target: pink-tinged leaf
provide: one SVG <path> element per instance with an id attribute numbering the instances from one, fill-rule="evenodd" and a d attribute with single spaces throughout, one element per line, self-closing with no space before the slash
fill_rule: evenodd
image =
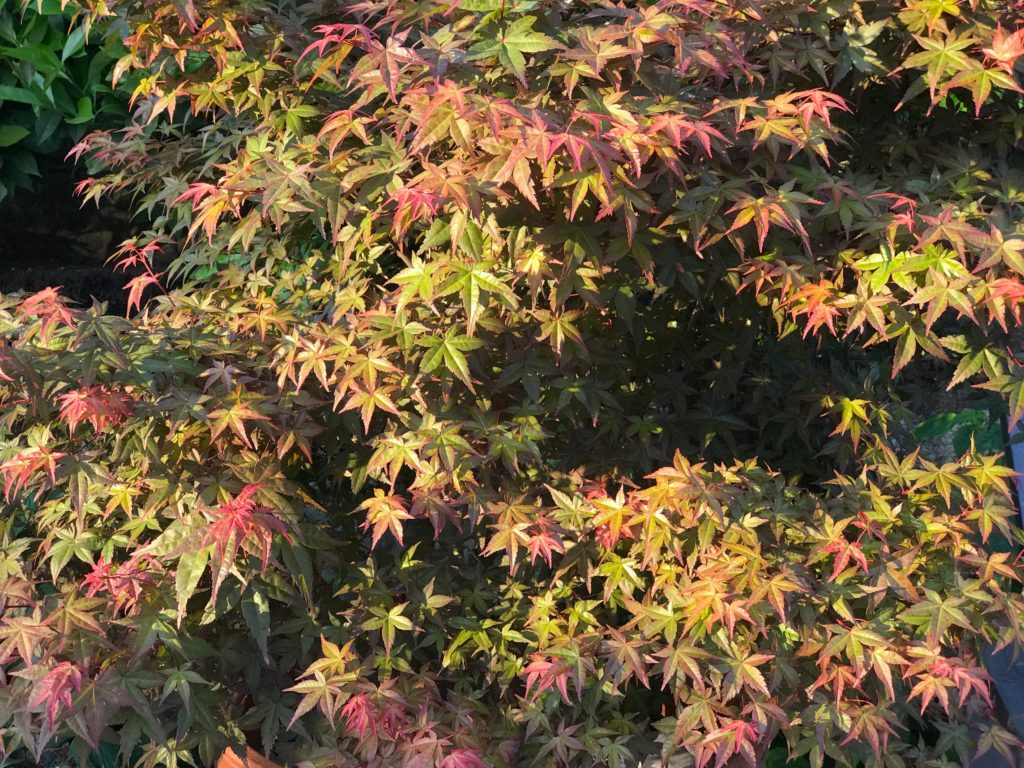
<path id="1" fill-rule="evenodd" d="M 128 291 L 127 310 L 127 314 L 130 315 L 134 309 L 141 309 L 142 299 L 146 288 L 151 285 L 159 285 L 159 279 L 160 275 L 150 274 L 146 273 L 135 277 L 131 279 L 125 284 L 124 289 Z"/>
<path id="2" fill-rule="evenodd" d="M 376 707 L 368 695 L 361 693 L 350 697 L 341 710 L 341 715 L 344 719 L 346 728 L 361 740 L 365 740 L 368 736 L 376 735 L 380 726 L 380 718 Z"/>
<path id="3" fill-rule="evenodd" d="M 107 426 L 116 426 L 133 414 L 132 405 L 133 399 L 124 392 L 112 391 L 103 386 L 96 385 L 72 390 L 58 397 L 60 408 L 60 418 L 68 425 L 69 431 L 72 435 L 83 421 L 89 423 L 97 434 L 103 432 Z"/>
<path id="4" fill-rule="evenodd" d="M 9 501 L 14 494 L 27 487 L 37 473 L 44 472 L 52 484 L 56 482 L 56 474 L 57 461 L 67 454 L 52 450 L 44 446 L 25 449 L 11 459 L 0 465 L 0 474 L 4 479 L 4 487 L 5 499 Z"/>
<path id="5" fill-rule="evenodd" d="M 71 707 L 73 695 L 80 690 L 82 682 L 82 669 L 72 662 L 63 661 L 57 664 L 50 670 L 35 684 L 29 704 L 30 708 L 43 705 L 46 716 L 51 725 L 56 722 L 59 710 L 63 704 L 66 709 Z"/>
<path id="6" fill-rule="evenodd" d="M 850 542 L 840 537 L 825 546 L 821 551 L 836 554 L 831 579 L 835 580 L 847 567 L 852 559 L 866 574 L 869 569 L 866 556 L 858 542 Z"/>
<path id="7" fill-rule="evenodd" d="M 441 763 L 440 768 L 486 768 L 486 764 L 476 750 L 460 748 L 454 750 L 447 755 Z"/>
<path id="8" fill-rule="evenodd" d="M 219 557 L 229 563 L 234 560 L 239 549 L 244 545 L 255 545 L 260 553 L 262 570 L 268 565 L 274 534 L 279 534 L 290 540 L 285 523 L 269 507 L 257 504 L 253 498 L 259 489 L 259 484 L 249 484 L 234 499 L 217 507 L 212 513 L 212 519 L 203 541 L 203 546 L 214 545 Z"/>
<path id="9" fill-rule="evenodd" d="M 58 293 L 59 287 L 48 287 L 28 297 L 22 302 L 17 311 L 17 316 L 21 318 L 28 317 L 38 317 L 41 321 L 41 335 L 44 340 L 49 338 L 50 331 L 58 324 L 73 328 L 75 324 L 72 313 Z"/>
<path id="10" fill-rule="evenodd" d="M 525 669 L 527 694 L 538 695 L 554 687 L 558 690 L 566 702 L 571 701 L 568 691 L 568 684 L 571 677 L 571 672 L 569 666 L 565 661 L 547 658 L 541 654 L 534 654 L 531 658 L 531 662 Z"/>
<path id="11" fill-rule="evenodd" d="M 171 205 L 177 205 L 184 202 L 190 202 L 193 212 L 197 209 L 204 198 L 218 191 L 218 187 L 213 184 L 202 182 L 197 182 L 190 185 L 187 190 L 172 201 Z"/>
<path id="12" fill-rule="evenodd" d="M 555 535 L 552 524 L 545 518 L 538 518 L 535 522 L 536 531 L 531 533 L 526 545 L 530 554 L 531 564 L 535 564 L 538 557 L 544 560 L 548 567 L 551 567 L 553 553 L 565 553 L 565 548 L 561 538 Z"/>
<path id="13" fill-rule="evenodd" d="M 128 614 L 132 613 L 147 589 L 151 589 L 156 583 L 156 579 L 164 570 L 158 561 L 148 554 L 138 550 L 126 562 L 116 567 L 101 556 L 89 573 L 83 578 L 82 585 L 88 597 L 93 597 L 105 593 L 109 595 L 116 611 L 124 611 Z"/>
<path id="14" fill-rule="evenodd" d="M 985 57 L 1009 75 L 1013 74 L 1014 66 L 1018 59 L 1024 56 L 1024 28 L 1019 28 L 1012 33 L 1006 30 L 1001 25 L 996 28 L 991 44 L 982 50 Z"/>

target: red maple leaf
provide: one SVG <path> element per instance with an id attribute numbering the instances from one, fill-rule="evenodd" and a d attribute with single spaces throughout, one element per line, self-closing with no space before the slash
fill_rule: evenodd
<path id="1" fill-rule="evenodd" d="M 61 661 L 51 669 L 35 684 L 29 704 L 30 707 L 45 705 L 44 710 L 47 718 L 51 725 L 55 722 L 59 710 L 62 704 L 66 709 L 71 707 L 73 695 L 80 690 L 82 681 L 82 670 L 73 662 Z"/>
<path id="2" fill-rule="evenodd" d="M 552 563 L 553 552 L 564 553 L 565 549 L 563 542 L 555 533 L 552 522 L 543 516 L 534 521 L 535 531 L 531 533 L 526 545 L 531 557 L 531 565 L 535 564 L 536 558 L 541 557 L 550 568 Z"/>
<path id="3" fill-rule="evenodd" d="M 128 291 L 128 296 L 126 312 L 129 316 L 133 309 L 140 309 L 145 289 L 151 285 L 160 285 L 159 278 L 163 273 L 158 274 L 145 274 L 139 275 L 131 279 L 125 284 L 124 289 Z"/>
<path id="4" fill-rule="evenodd" d="M 256 484 L 249 484 L 232 500 L 217 507 L 213 513 L 213 520 L 206 533 L 203 545 L 215 544 L 218 556 L 234 560 L 240 547 L 244 544 L 254 544 L 259 548 L 263 571 L 267 567 L 275 532 L 289 539 L 285 524 L 269 507 L 257 504 L 253 498 L 260 486 Z"/>
<path id="5" fill-rule="evenodd" d="M 316 26 L 313 31 L 321 35 L 321 38 L 315 41 L 307 47 L 299 58 L 299 62 L 314 50 L 322 57 L 327 46 L 359 41 L 363 50 L 368 50 L 372 42 L 376 40 L 376 36 L 371 29 L 361 24 L 338 23 Z"/>
<path id="6" fill-rule="evenodd" d="M 486 764 L 477 751 L 470 749 L 459 748 L 453 750 L 450 754 L 445 757 L 441 763 L 440 768 L 486 768 Z"/>
<path id="7" fill-rule="evenodd" d="M 122 244 L 120 248 L 108 259 L 107 263 L 114 261 L 114 269 L 125 270 L 139 266 L 147 267 L 151 265 L 153 257 L 163 250 L 157 242 L 151 241 L 140 247 L 135 240 L 129 240 Z"/>
<path id="8" fill-rule="evenodd" d="M 216 192 L 218 188 L 216 185 L 204 182 L 197 182 L 190 185 L 187 190 L 172 201 L 172 205 L 177 205 L 186 201 L 190 201 L 194 212 L 204 198 Z"/>
<path id="9" fill-rule="evenodd" d="M 740 719 L 728 719 L 721 727 L 710 733 L 699 743 L 696 755 L 696 765 L 700 768 L 704 767 L 714 756 L 716 768 L 721 768 L 734 756 L 741 755 L 750 766 L 756 764 L 756 753 L 754 748 L 760 738 L 760 729 L 754 724 Z"/>
<path id="10" fill-rule="evenodd" d="M 57 460 L 67 454 L 57 451 L 53 451 L 43 446 L 27 448 L 0 466 L 0 474 L 4 479 L 4 487 L 5 499 L 9 501 L 11 496 L 27 486 L 36 473 L 43 471 L 48 475 L 51 483 L 57 482 L 55 476 Z"/>
<path id="11" fill-rule="evenodd" d="M 350 697 L 341 710 L 341 714 L 345 721 L 346 728 L 357 736 L 360 740 L 364 740 L 368 734 L 376 735 L 380 725 L 378 712 L 369 695 L 361 693 Z"/>
<path id="12" fill-rule="evenodd" d="M 48 287 L 26 298 L 17 309 L 17 317 L 26 317 L 33 316 L 38 317 L 42 320 L 41 335 L 46 340 L 53 326 L 60 324 L 70 327 L 74 326 L 73 315 L 58 293 L 59 287 Z"/>
<path id="13" fill-rule="evenodd" d="M 569 666 L 565 661 L 548 659 L 541 654 L 532 654 L 530 663 L 525 670 L 527 676 L 526 687 L 528 696 L 531 692 L 538 695 L 554 687 L 561 693 L 565 701 L 571 701 L 568 691 L 568 683 L 571 676 Z"/>
<path id="14" fill-rule="evenodd" d="M 1011 33 L 998 25 L 990 46 L 983 49 L 984 56 L 1012 76 L 1015 62 L 1024 54 L 1024 28 L 1020 28 Z"/>
<path id="15" fill-rule="evenodd" d="M 942 657 L 929 666 L 928 673 L 938 678 L 952 680 L 959 692 L 959 703 L 961 708 L 972 693 L 976 693 L 991 707 L 992 701 L 990 689 L 991 677 L 982 667 L 974 666 L 959 658 Z"/>
<path id="16" fill-rule="evenodd" d="M 836 335 L 835 322 L 840 313 L 839 309 L 830 303 L 836 299 L 834 288 L 831 283 L 823 280 L 819 283 L 808 283 L 800 287 L 794 294 L 788 303 L 795 306 L 790 313 L 794 319 L 801 316 L 806 316 L 807 322 L 804 332 L 803 337 L 816 332 L 823 326 L 827 327 L 834 337 Z"/>
<path id="17" fill-rule="evenodd" d="M 836 554 L 831 580 L 835 580 L 846 568 L 852 559 L 867 573 L 869 569 L 867 558 L 858 542 L 850 542 L 840 537 L 826 545 L 821 551 Z"/>
<path id="18" fill-rule="evenodd" d="M 68 426 L 71 433 L 75 432 L 79 424 L 85 421 L 91 425 L 96 433 L 102 433 L 107 426 L 115 426 L 132 415 L 132 398 L 123 392 L 112 391 L 100 384 L 68 391 L 57 398 L 61 408 L 60 417 Z"/>
<path id="19" fill-rule="evenodd" d="M 155 583 L 154 573 L 162 570 L 161 565 L 151 556 L 140 551 L 120 566 L 115 566 L 101 556 L 82 583 L 88 597 L 93 597 L 102 592 L 108 593 L 112 598 L 115 611 L 123 610 L 127 613 L 131 613 L 147 588 L 152 587 Z"/>

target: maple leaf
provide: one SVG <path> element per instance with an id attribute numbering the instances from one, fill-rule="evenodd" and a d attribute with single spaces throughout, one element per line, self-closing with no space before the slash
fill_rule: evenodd
<path id="1" fill-rule="evenodd" d="M 188 189 L 172 201 L 172 205 L 177 205 L 183 202 L 190 202 L 193 212 L 198 208 L 203 199 L 217 192 L 218 188 L 216 185 L 204 182 L 196 182 L 189 185 Z"/>
<path id="2" fill-rule="evenodd" d="M 390 36 L 383 44 L 375 38 L 369 39 L 370 51 L 359 64 L 366 66 L 377 65 L 376 72 L 387 91 L 392 101 L 397 101 L 397 95 L 398 83 L 403 65 L 426 65 L 425 60 L 416 52 L 404 44 L 409 33 L 407 29 L 395 35 Z M 357 76 L 354 71 L 353 79 Z"/>
<path id="3" fill-rule="evenodd" d="M 753 653 L 746 654 L 742 649 L 731 647 L 729 656 L 723 659 L 723 663 L 729 670 L 724 683 L 727 687 L 727 696 L 735 695 L 742 687 L 754 692 L 758 692 L 769 698 L 770 694 L 765 678 L 758 667 L 774 658 L 773 654 Z"/>
<path id="4" fill-rule="evenodd" d="M 341 710 L 341 714 L 345 721 L 346 728 L 361 740 L 365 740 L 368 736 L 375 735 L 380 727 L 380 718 L 376 707 L 368 694 L 360 693 L 350 697 Z"/>
<path id="5" fill-rule="evenodd" d="M 29 707 L 44 705 L 45 714 L 51 726 L 56 722 L 59 710 L 62 705 L 66 708 L 71 708 L 73 695 L 80 690 L 82 683 L 82 671 L 80 667 L 72 662 L 64 661 L 58 663 L 48 670 L 44 676 L 35 683 L 29 703 Z"/>
<path id="6" fill-rule="evenodd" d="M 787 302 L 792 305 L 791 314 L 794 319 L 801 316 L 806 316 L 807 320 L 803 337 L 816 332 L 823 326 L 828 328 L 832 335 L 836 336 L 835 320 L 841 313 L 839 308 L 835 306 L 836 298 L 834 286 L 827 279 L 817 283 L 808 283 L 800 287 Z"/>
<path id="7" fill-rule="evenodd" d="M 400 240 L 411 225 L 416 221 L 433 219 L 444 200 L 438 193 L 410 183 L 402 185 L 391 192 L 390 199 L 395 205 L 392 230 L 396 239 Z"/>
<path id="8" fill-rule="evenodd" d="M 52 635 L 53 631 L 36 616 L 11 616 L 0 619 L 0 664 L 4 664 L 17 654 L 26 666 L 32 667 L 36 663 L 35 654 L 36 646 L 38 642 Z"/>
<path id="9" fill-rule="evenodd" d="M 426 492 L 421 489 L 416 489 L 412 491 L 413 499 L 410 510 L 414 517 L 423 518 L 429 520 L 433 528 L 436 541 L 449 522 L 458 530 L 462 531 L 462 520 L 452 500 L 438 495 L 434 492 Z M 411 463 L 422 466 L 417 458 Z"/>
<path id="10" fill-rule="evenodd" d="M 229 429 L 248 447 L 252 449 L 253 445 L 250 436 L 246 429 L 246 421 L 268 422 L 270 418 L 258 410 L 249 402 L 257 400 L 257 396 L 246 396 L 240 386 L 235 394 L 220 407 L 210 412 L 208 416 L 211 421 L 211 440 L 215 440 L 224 430 Z"/>
<path id="11" fill-rule="evenodd" d="M 759 251 L 763 251 L 771 225 L 777 225 L 799 236 L 807 251 L 811 251 L 809 237 L 801 219 L 799 205 L 822 205 L 821 201 L 816 200 L 802 193 L 792 191 L 792 181 L 772 193 L 758 198 L 745 193 L 738 194 L 738 200 L 725 214 L 737 213 L 726 234 L 736 231 L 753 222 L 755 227 Z"/>
<path id="12" fill-rule="evenodd" d="M 58 460 L 68 454 L 59 451 L 55 451 L 44 446 L 37 446 L 23 450 L 7 461 L 0 465 L 0 473 L 4 478 L 4 487 L 5 499 L 10 501 L 12 495 L 27 487 L 34 475 L 41 471 L 47 475 L 51 484 L 56 483 L 56 469 Z"/>
<path id="13" fill-rule="evenodd" d="M 959 703 L 961 708 L 972 694 L 978 695 L 990 706 L 992 705 L 991 688 L 991 677 L 983 668 L 973 665 L 962 659 L 941 657 L 927 667 L 927 675 L 951 681 L 960 694 Z M 924 702 L 922 706 L 922 711 L 928 703 Z"/>
<path id="14" fill-rule="evenodd" d="M 244 487 L 235 498 L 216 507 L 211 514 L 212 519 L 203 538 L 203 546 L 214 545 L 219 556 L 229 562 L 235 561 L 238 550 L 245 545 L 255 545 L 259 550 L 262 570 L 266 571 L 275 533 L 290 541 L 286 525 L 270 507 L 257 504 L 254 497 L 261 487 L 257 484 L 249 484 Z"/>
<path id="15" fill-rule="evenodd" d="M 565 548 L 561 538 L 555 535 L 551 521 L 545 517 L 540 517 L 534 522 L 537 531 L 530 533 L 526 546 L 531 558 L 531 564 L 535 564 L 537 558 L 541 557 L 547 565 L 551 568 L 553 552 L 564 553 Z"/>
<path id="16" fill-rule="evenodd" d="M 604 495 L 599 495 L 591 501 L 595 513 L 592 523 L 604 546 L 608 549 L 613 549 L 621 537 L 636 539 L 636 534 L 631 528 L 637 517 L 635 512 L 620 489 L 616 497 L 612 498 Z"/>
<path id="17" fill-rule="evenodd" d="M 337 712 L 337 707 L 343 695 L 342 686 L 336 681 L 334 676 L 326 677 L 323 670 L 311 668 L 303 675 L 308 678 L 285 690 L 303 695 L 293 714 L 288 726 L 290 729 L 298 719 L 315 707 L 319 707 L 329 721 L 334 722 Z"/>
<path id="18" fill-rule="evenodd" d="M 571 702 L 568 690 L 568 684 L 572 676 L 571 667 L 567 661 L 549 658 L 538 653 L 531 656 L 531 662 L 526 667 L 524 671 L 526 675 L 526 689 L 528 696 L 531 692 L 536 696 L 554 687 L 558 690 L 566 702 Z"/>
<path id="19" fill-rule="evenodd" d="M 146 590 L 156 584 L 156 576 L 164 570 L 159 562 L 149 554 L 141 551 L 137 551 L 124 563 L 118 567 L 101 556 L 81 582 L 89 598 L 106 591 L 112 599 L 115 610 L 131 613 L 143 596 Z"/>
<path id="20" fill-rule="evenodd" d="M 89 423 L 97 434 L 103 432 L 107 426 L 116 426 L 133 414 L 132 404 L 134 400 L 126 393 L 110 389 L 102 385 L 95 385 L 71 390 L 61 395 L 57 398 L 61 408 L 60 417 L 68 426 L 70 433 L 74 434 L 79 424 L 84 421 Z"/>
<path id="21" fill-rule="evenodd" d="M 696 766 L 703 768 L 714 756 L 716 768 L 721 768 L 734 756 L 741 756 L 747 764 L 753 766 L 757 763 L 755 748 L 760 739 L 760 727 L 744 720 L 728 719 L 723 721 L 722 725 L 704 736 L 700 743 L 696 745 Z"/>
<path id="22" fill-rule="evenodd" d="M 402 521 L 412 519 L 412 515 L 408 513 L 405 500 L 396 495 L 387 495 L 382 489 L 376 488 L 374 492 L 374 496 L 366 500 L 358 508 L 366 512 L 366 519 L 362 526 L 365 531 L 373 527 L 371 547 L 375 547 L 385 532 L 390 531 L 400 545 L 403 545 L 403 530 Z"/>
<path id="23" fill-rule="evenodd" d="M 1009 75 L 1012 75 L 1016 61 L 1024 55 L 1024 28 L 1019 28 L 1011 33 L 998 24 L 990 45 L 982 49 L 984 56 Z"/>
<path id="24" fill-rule="evenodd" d="M 17 317 L 25 317 L 34 316 L 41 319 L 41 336 L 44 340 L 48 339 L 53 328 L 59 324 L 71 328 L 76 325 L 72 313 L 58 293 L 60 287 L 48 287 L 22 300 L 17 311 Z"/>
<path id="25" fill-rule="evenodd" d="M 541 52 L 561 47 L 559 43 L 546 35 L 533 29 L 538 19 L 532 16 L 523 16 L 504 27 L 492 39 L 484 40 L 471 47 L 467 53 L 467 58 L 471 60 L 496 57 L 503 66 L 514 73 L 520 80 L 525 82 L 526 61 L 524 54 Z"/>
<path id="26" fill-rule="evenodd" d="M 853 717 L 852 727 L 846 737 L 841 743 L 844 745 L 862 738 L 868 741 L 876 758 L 881 760 L 886 751 L 889 739 L 897 735 L 895 727 L 899 724 L 893 721 L 895 715 L 881 707 L 858 707 Z"/>
<path id="27" fill-rule="evenodd" d="M 402 415 L 389 394 L 397 388 L 390 386 L 382 386 L 374 387 L 364 390 L 352 384 L 353 393 L 341 409 L 342 412 L 359 408 L 365 431 L 368 435 L 371 421 L 375 410 L 379 408 L 397 416 Z"/>
<path id="28" fill-rule="evenodd" d="M 440 768 L 487 768 L 487 764 L 476 750 L 464 748 L 458 748 L 453 750 L 441 761 Z"/>
<path id="29" fill-rule="evenodd" d="M 833 570 L 830 578 L 834 581 L 847 567 L 852 559 L 866 574 L 869 570 L 867 558 L 858 542 L 851 542 L 840 536 L 821 549 L 822 553 L 832 553 L 836 554 Z"/>
<path id="30" fill-rule="evenodd" d="M 975 106 L 975 117 L 980 116 L 981 109 L 991 94 L 993 87 L 1002 88 L 1020 93 L 1021 89 L 1014 78 L 999 68 L 987 68 L 976 62 L 972 61 L 964 69 L 943 86 L 941 93 L 944 94 L 953 88 L 960 87 L 970 89 Z"/>
<path id="31" fill-rule="evenodd" d="M 915 35 L 914 38 L 924 50 L 907 58 L 902 66 L 909 68 L 925 68 L 928 86 L 934 96 L 941 79 L 950 74 L 958 73 L 969 66 L 969 58 L 964 51 L 976 42 L 976 39 L 968 34 L 960 35 L 954 32 L 941 40 Z"/>
<path id="32" fill-rule="evenodd" d="M 144 292 L 148 286 L 153 285 L 160 287 L 160 278 L 163 273 L 155 274 L 146 273 L 132 278 L 125 284 L 124 289 L 128 291 L 127 306 L 126 312 L 130 316 L 133 309 L 141 309 Z"/>
<path id="33" fill-rule="evenodd" d="M 1011 765 L 1024 748 L 1024 742 L 1016 734 L 996 723 L 985 724 L 977 745 L 977 751 L 975 756 L 979 757 L 994 749 L 998 753 Z"/>
<path id="34" fill-rule="evenodd" d="M 299 57 L 299 62 L 315 50 L 318 56 L 323 56 L 325 49 L 330 45 L 337 45 L 354 40 L 360 43 L 365 50 L 369 50 L 371 45 L 377 38 L 372 29 L 361 24 L 343 23 L 333 23 L 314 26 L 313 31 L 322 36 L 308 46 Z"/>

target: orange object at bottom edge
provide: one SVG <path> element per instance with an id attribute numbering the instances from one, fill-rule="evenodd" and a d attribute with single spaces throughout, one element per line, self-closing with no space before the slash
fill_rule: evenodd
<path id="1" fill-rule="evenodd" d="M 232 748 L 228 748 L 221 756 L 216 763 L 215 768 L 282 768 L 284 767 L 267 759 L 251 748 L 247 748 L 244 759 Z"/>

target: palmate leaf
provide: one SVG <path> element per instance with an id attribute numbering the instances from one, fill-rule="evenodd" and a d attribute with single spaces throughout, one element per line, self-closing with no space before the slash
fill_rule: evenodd
<path id="1" fill-rule="evenodd" d="M 958 34 L 954 32 L 941 40 L 930 37 L 915 36 L 915 40 L 924 50 L 911 56 L 904 62 L 904 66 L 910 68 L 925 68 L 927 72 L 927 80 L 930 90 L 936 91 L 941 81 L 957 75 L 971 66 L 971 60 L 965 50 L 977 42 L 976 38 L 966 34 Z"/>
<path id="2" fill-rule="evenodd" d="M 419 345 L 428 348 L 422 359 L 422 369 L 424 373 L 431 373 L 442 366 L 472 390 L 473 386 L 470 376 L 469 364 L 465 353 L 481 348 L 484 344 L 481 340 L 464 335 L 459 335 L 455 329 L 451 329 L 443 337 L 426 337 L 418 340 Z"/>
<path id="3" fill-rule="evenodd" d="M 909 623 L 923 627 L 929 638 L 936 642 L 940 641 L 951 627 L 970 628 L 971 622 L 967 615 L 962 610 L 965 605 L 965 601 L 958 598 L 943 598 L 932 590 L 926 590 L 924 599 L 918 604 L 906 610 L 902 615 Z"/>
<path id="4" fill-rule="evenodd" d="M 526 60 L 524 54 L 543 52 L 560 47 L 559 43 L 545 34 L 533 29 L 538 19 L 532 16 L 523 16 L 506 25 L 497 25 L 487 28 L 482 34 L 491 39 L 483 39 L 468 50 L 468 59 L 483 59 L 496 57 L 501 64 L 519 78 L 523 80 L 526 69 Z"/>

